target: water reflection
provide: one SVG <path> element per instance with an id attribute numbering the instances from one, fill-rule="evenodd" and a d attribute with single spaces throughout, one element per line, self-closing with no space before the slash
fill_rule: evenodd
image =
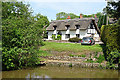
<path id="1" fill-rule="evenodd" d="M 29 72 L 28 74 L 25 78 L 28 80 L 30 80 L 27 78 L 52 78 L 47 75 L 42 75 L 40 76 L 35 74 L 37 73 L 30 74 Z"/>
<path id="2" fill-rule="evenodd" d="M 118 78 L 118 71 L 116 70 L 111 70 L 97 69 L 89 68 L 91 69 L 85 68 L 80 68 L 72 67 L 74 68 L 64 67 L 51 67 L 43 66 L 45 67 L 40 67 L 28 69 L 17 70 L 13 71 L 3 71 L 2 73 L 2 77 L 5 78 L 27 78 L 25 79 L 32 78 Z"/>

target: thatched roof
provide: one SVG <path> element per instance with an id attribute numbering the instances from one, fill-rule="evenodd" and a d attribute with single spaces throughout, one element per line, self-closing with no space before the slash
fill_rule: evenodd
<path id="1" fill-rule="evenodd" d="M 54 27 L 52 26 L 57 26 L 56 29 L 57 30 L 67 30 L 66 26 L 68 26 L 69 24 L 70 28 L 68 29 L 72 30 L 76 30 L 76 25 L 79 25 L 80 27 L 80 29 L 87 29 L 89 25 L 93 20 L 94 22 L 94 19 L 92 18 L 84 18 L 80 19 L 76 19 L 64 20 L 56 20 L 51 22 L 49 26 L 48 26 L 46 30 L 49 31 L 50 30 L 54 30 Z"/>

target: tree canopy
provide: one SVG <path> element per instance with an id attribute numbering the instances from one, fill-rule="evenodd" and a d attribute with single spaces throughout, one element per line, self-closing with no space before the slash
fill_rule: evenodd
<path id="1" fill-rule="evenodd" d="M 69 15 L 71 19 L 80 18 L 80 15 L 77 15 L 73 13 L 60 12 L 56 14 L 56 20 L 63 20 L 67 19 L 67 18 Z M 95 14 L 88 15 L 82 14 L 84 18 L 95 17 Z M 98 18 L 103 15 L 101 12 L 97 12 L 99 13 L 96 13 L 96 15 Z"/>
<path id="2" fill-rule="evenodd" d="M 118 20 L 120 17 L 120 1 L 116 2 L 112 1 L 114 2 L 108 2 L 108 6 L 105 6 L 107 7 L 103 10 L 105 11 L 106 8 L 107 12 L 106 12 L 109 16 Z"/>
<path id="3" fill-rule="evenodd" d="M 42 40 L 43 28 L 44 26 L 49 24 L 49 22 L 46 16 L 40 15 L 42 14 L 37 14 L 36 16 L 32 16 L 32 12 L 34 12 L 30 9 L 30 5 L 29 4 L 25 4 L 22 2 L 2 2 L 2 62 L 3 70 L 10 70 L 19 69 L 23 67 L 24 66 L 33 66 L 39 63 L 40 63 L 39 58 L 37 56 L 38 51 L 40 46 L 43 45 Z"/>
<path id="4" fill-rule="evenodd" d="M 68 15 L 69 16 L 72 18 L 70 19 L 79 18 L 78 16 L 73 13 L 69 13 L 61 12 L 59 13 L 57 13 L 56 16 L 56 20 L 63 20 L 67 19 Z"/>

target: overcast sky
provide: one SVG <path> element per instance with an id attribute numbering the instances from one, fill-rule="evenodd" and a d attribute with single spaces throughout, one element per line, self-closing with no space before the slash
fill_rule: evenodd
<path id="1" fill-rule="evenodd" d="M 56 18 L 56 14 L 60 12 L 75 13 L 73 14 L 79 15 L 80 13 L 85 14 L 94 14 L 98 12 L 102 12 L 103 8 L 105 8 L 106 4 L 106 1 L 104 0 L 24 0 L 24 2 L 29 3 L 31 6 L 34 12 L 33 14 L 35 14 L 39 13 L 48 17 L 49 21 L 57 19 Z"/>

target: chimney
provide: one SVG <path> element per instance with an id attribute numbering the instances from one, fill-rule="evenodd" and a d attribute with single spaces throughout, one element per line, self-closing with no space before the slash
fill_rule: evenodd
<path id="1" fill-rule="evenodd" d="M 81 13 L 80 15 L 80 19 L 84 18 L 83 17 Z"/>
<path id="2" fill-rule="evenodd" d="M 97 18 L 96 14 L 95 13 L 95 18 Z"/>
<path id="3" fill-rule="evenodd" d="M 67 19 L 71 19 L 69 15 L 67 18 Z"/>

